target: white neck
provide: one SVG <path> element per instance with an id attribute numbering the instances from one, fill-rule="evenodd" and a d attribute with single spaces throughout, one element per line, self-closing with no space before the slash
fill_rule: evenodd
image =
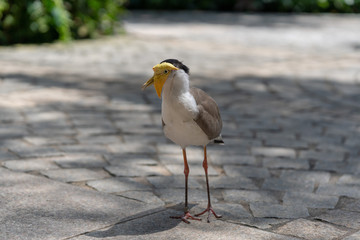
<path id="1" fill-rule="evenodd" d="M 163 87 L 163 89 L 162 96 L 164 100 L 171 97 L 178 97 L 183 94 L 187 92 L 189 92 L 189 76 L 182 69 L 178 69 L 180 70 L 174 71 L 170 74 Z"/>

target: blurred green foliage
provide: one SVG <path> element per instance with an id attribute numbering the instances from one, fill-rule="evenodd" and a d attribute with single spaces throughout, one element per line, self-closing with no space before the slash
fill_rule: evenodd
<path id="1" fill-rule="evenodd" d="M 360 0 L 180 0 L 182 1 L 174 0 L 129 0 L 127 7 L 130 9 L 163 9 L 172 10 L 176 9 L 197 10 L 231 11 L 258 12 L 307 12 L 314 13 L 323 12 L 346 13 L 360 13 Z"/>
<path id="2" fill-rule="evenodd" d="M 69 39 L 90 38 L 105 34 L 112 34 L 117 30 L 116 25 L 119 21 L 118 16 L 124 11 L 123 6 L 126 0 L 0 0 L 0 44 L 31 43 L 50 42 L 56 40 L 68 41 Z"/>

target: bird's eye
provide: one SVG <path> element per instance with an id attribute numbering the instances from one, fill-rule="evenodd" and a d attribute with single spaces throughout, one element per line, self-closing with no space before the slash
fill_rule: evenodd
<path id="1" fill-rule="evenodd" d="M 168 70 L 164 70 L 164 74 L 167 74 L 169 71 Z"/>

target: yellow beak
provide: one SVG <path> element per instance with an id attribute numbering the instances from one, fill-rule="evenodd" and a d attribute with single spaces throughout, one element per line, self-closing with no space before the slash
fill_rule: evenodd
<path id="1" fill-rule="evenodd" d="M 165 82 L 169 75 L 171 70 L 177 70 L 179 69 L 169 63 L 163 62 L 165 63 L 158 64 L 153 67 L 154 73 L 154 74 L 147 82 L 143 84 L 142 88 L 143 90 L 147 87 L 152 84 L 154 84 L 155 89 L 159 98 L 161 98 L 162 89 Z M 165 73 L 164 74 L 164 69 L 167 72 Z"/>
<path id="2" fill-rule="evenodd" d="M 154 76 L 150 78 L 147 82 L 143 84 L 142 89 L 143 90 L 149 86 L 150 85 L 154 83 Z"/>

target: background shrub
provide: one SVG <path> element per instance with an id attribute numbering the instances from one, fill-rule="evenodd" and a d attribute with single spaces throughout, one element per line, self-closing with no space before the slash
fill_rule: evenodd
<path id="1" fill-rule="evenodd" d="M 31 43 L 50 42 L 58 39 L 60 40 L 67 41 L 71 39 L 88 38 L 94 37 L 100 34 L 112 34 L 117 30 L 116 26 L 119 22 L 118 17 L 123 11 L 124 0 L 0 0 L 0 44 L 27 43 Z"/>
<path id="2" fill-rule="evenodd" d="M 227 11 L 263 12 L 324 12 L 349 13 L 360 13 L 360 0 L 180 0 L 129 0 L 127 5 L 129 9 L 171 9 L 204 10 Z"/>

